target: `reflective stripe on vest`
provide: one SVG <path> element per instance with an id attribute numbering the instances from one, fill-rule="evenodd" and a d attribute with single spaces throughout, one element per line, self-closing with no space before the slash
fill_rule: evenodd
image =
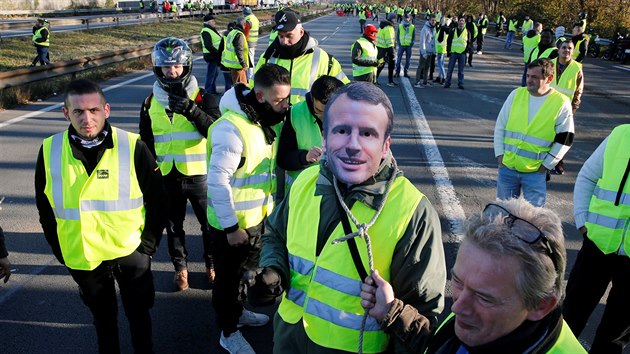
<path id="1" fill-rule="evenodd" d="M 523 49 L 523 58 L 524 62 L 527 62 L 533 50 L 537 47 L 539 43 L 541 38 L 540 34 L 537 34 L 533 37 L 524 36 L 522 39 Z"/>
<path id="2" fill-rule="evenodd" d="M 174 165 L 179 172 L 186 176 L 203 175 L 207 174 L 206 155 L 206 140 L 198 131 L 195 125 L 182 115 L 174 113 L 171 121 L 164 108 L 154 95 L 151 100 L 151 105 L 148 112 L 151 120 L 151 125 L 154 137 L 154 142 L 157 161 L 163 176 L 170 173 Z M 199 87 L 191 93 L 190 99 L 195 99 L 199 91 Z"/>
<path id="3" fill-rule="evenodd" d="M 361 37 L 353 44 L 351 50 L 351 54 L 354 50 L 354 47 L 358 44 L 361 48 L 361 59 L 376 60 L 378 55 L 378 50 L 374 44 L 365 38 Z M 352 66 L 353 69 L 352 74 L 355 78 L 359 76 L 371 73 L 376 74 L 377 70 L 377 67 L 366 67 L 358 65 L 353 63 Z"/>
<path id="4" fill-rule="evenodd" d="M 212 42 L 211 44 L 214 48 L 218 50 L 220 46 L 221 39 L 222 39 L 221 35 L 217 33 L 211 29 L 207 27 L 205 27 L 201 29 L 200 38 L 202 46 L 203 53 L 206 54 L 210 53 L 210 51 L 206 49 L 206 45 L 204 42 L 203 36 L 203 32 L 208 32 L 211 37 Z"/>
<path id="5" fill-rule="evenodd" d="M 324 347 L 352 352 L 356 351 L 364 310 L 361 306 L 360 291 L 361 282 L 347 245 L 343 243 L 332 245 L 330 241 L 346 234 L 341 225 L 337 225 L 320 254 L 316 256 L 321 195 L 314 195 L 319 172 L 319 164 L 303 171 L 296 180 L 289 195 L 289 213 L 287 227 L 287 246 L 291 276 L 289 289 L 285 294 L 277 312 L 284 322 L 295 324 L 302 320 L 305 332 L 314 343 Z M 423 195 L 405 177 L 398 177 L 394 182 L 384 208 L 375 224 L 369 230 L 374 251 L 374 266 L 385 279 L 391 279 L 390 268 L 394 248 L 402 237 Z M 389 337 L 372 317 L 368 317 L 364 334 L 363 353 L 376 353 L 385 351 L 389 342 Z M 352 212 L 360 222 L 367 222 L 377 212 L 357 200 L 352 207 Z M 367 254 L 365 240 L 355 239 L 363 264 L 367 268 Z M 351 226 L 354 232 L 357 227 Z"/>
<path id="6" fill-rule="evenodd" d="M 623 247 L 624 254 L 628 255 L 630 251 L 630 239 L 626 236 L 630 218 L 630 183 L 625 183 L 623 190 L 619 190 L 625 177 L 625 170 L 630 158 L 630 123 L 615 128 L 609 136 L 604 153 L 602 177 L 598 179 L 596 187 L 590 201 L 588 215 L 586 219 L 587 237 L 592 240 L 603 253 L 608 254 L 619 251 Z"/>
<path id="7" fill-rule="evenodd" d="M 395 30 L 393 26 L 388 25 L 377 32 L 376 40 L 377 42 L 376 46 L 380 48 L 387 48 L 394 47 L 396 42 L 395 39 Z"/>
<path id="8" fill-rule="evenodd" d="M 37 45 L 42 46 L 46 46 L 46 47 L 50 46 L 50 31 L 45 27 L 40 27 L 40 28 L 36 30 L 32 37 L 32 42 Z M 36 39 L 42 38 L 42 34 L 41 34 L 43 30 L 47 30 L 48 31 L 48 35 L 46 41 L 42 42 L 36 42 Z"/>
<path id="9" fill-rule="evenodd" d="M 276 39 L 278 35 L 278 31 L 276 29 L 272 29 L 269 34 L 269 43 L 267 44 L 271 45 L 275 39 Z"/>
<path id="10" fill-rule="evenodd" d="M 67 131 L 55 135 L 44 140 L 43 152 L 46 175 L 45 193 L 55 214 L 59 242 L 66 266 L 72 269 L 83 270 L 91 270 L 97 267 L 101 262 L 129 255 L 139 246 L 141 233 L 144 227 L 144 218 L 145 212 L 142 193 L 139 186 L 133 161 L 136 142 L 140 136 L 112 127 L 113 147 L 105 150 L 93 173 L 89 176 L 82 162 L 73 157 Z"/>
<path id="11" fill-rule="evenodd" d="M 293 105 L 304 100 L 306 93 L 310 91 L 310 88 L 315 80 L 321 76 L 326 75 L 333 76 L 345 83 L 349 83 L 350 81 L 343 72 L 338 62 L 333 63 L 330 73 L 328 64 L 330 59 L 329 54 L 317 47 L 307 53 L 292 59 L 283 59 L 276 57 L 272 57 L 268 59 L 268 63 L 279 65 L 289 70 L 291 78 L 291 96 L 290 100 Z M 256 65 L 257 69 L 265 63 L 265 59 L 262 55 Z"/>
<path id="12" fill-rule="evenodd" d="M 233 202 L 239 227 L 244 229 L 259 225 L 273 209 L 273 201 L 272 194 L 275 188 L 275 143 L 271 145 L 266 143 L 264 134 L 261 128 L 246 118 L 233 111 L 228 111 L 210 127 L 208 135 L 210 138 L 213 129 L 219 121 L 227 121 L 237 128 L 243 142 L 242 158 L 244 158 L 244 165 L 236 170 L 230 180 Z M 207 215 L 209 224 L 215 228 L 222 230 L 218 220 L 212 200 L 211 190 L 208 189 Z M 207 155 L 209 160 L 208 164 L 211 164 L 212 144 L 208 143 L 208 150 Z"/>
<path id="13" fill-rule="evenodd" d="M 510 110 L 510 114 L 505 128 L 503 164 L 510 168 L 526 173 L 538 171 L 546 154 L 550 149 L 555 137 L 555 124 L 558 114 L 566 99 L 563 95 L 552 89 L 540 108 L 535 114 L 531 122 L 528 122 L 528 112 L 530 95 L 526 87 L 517 88 Z"/>
<path id="14" fill-rule="evenodd" d="M 556 69 L 556 74 L 551 84 L 551 88 L 552 87 L 569 98 L 570 100 L 573 99 L 575 92 L 577 88 L 577 81 L 578 75 L 582 69 L 582 64 L 574 60 L 571 60 L 568 65 L 563 71 L 562 75 L 557 75 L 558 71 L 558 61 L 556 57 L 552 60 Z"/>
<path id="15" fill-rule="evenodd" d="M 259 27 L 260 27 L 258 18 L 253 14 L 248 15 L 244 18 L 249 22 L 251 26 L 247 37 L 247 42 L 249 42 L 250 46 L 255 46 L 258 40 L 259 36 Z"/>
<path id="16" fill-rule="evenodd" d="M 540 53 L 538 45 L 537 47 L 533 49 L 532 53 L 531 53 L 529 62 L 532 62 L 537 59 L 542 58 L 548 58 L 551 54 L 556 48 L 555 47 L 547 48 L 541 55 Z"/>
<path id="17" fill-rule="evenodd" d="M 462 53 L 466 50 L 468 37 L 468 33 L 466 29 L 464 28 L 459 36 L 457 34 L 457 28 L 453 34 L 454 36 L 452 40 L 451 49 L 451 51 L 458 54 Z"/>
<path id="18" fill-rule="evenodd" d="M 290 116 L 291 124 L 295 132 L 298 150 L 309 150 L 315 146 L 322 147 L 322 133 L 317 121 L 318 118 L 313 115 L 309 109 L 307 101 L 303 101 L 291 107 Z M 299 170 L 293 171 L 287 171 L 287 186 L 290 186 L 303 169 Z"/>
<path id="19" fill-rule="evenodd" d="M 399 24 L 399 32 L 398 30 L 400 45 L 403 46 L 410 46 L 413 38 L 414 37 L 415 27 L 413 24 L 408 25 L 407 29 L 407 31 L 403 25 L 404 24 Z"/>
<path id="20" fill-rule="evenodd" d="M 225 42 L 225 47 L 222 53 L 221 60 L 221 64 L 225 66 L 226 68 L 238 70 L 243 68 L 243 67 L 237 57 L 233 42 L 238 35 L 245 36 L 242 32 L 234 28 L 228 35 Z M 246 64 L 249 63 L 248 56 L 248 44 L 246 40 L 243 40 L 243 57 Z"/>

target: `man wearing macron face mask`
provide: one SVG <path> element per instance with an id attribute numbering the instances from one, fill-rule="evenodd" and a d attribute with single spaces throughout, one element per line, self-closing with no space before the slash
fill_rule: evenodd
<path id="1" fill-rule="evenodd" d="M 276 12 L 275 19 L 278 36 L 261 56 L 257 62 L 255 73 L 266 63 L 274 63 L 289 70 L 291 78 L 291 92 L 290 103 L 295 104 L 302 101 L 316 79 L 323 75 L 327 75 L 335 77 L 347 85 L 350 81 L 343 72 L 340 63 L 332 56 L 318 46 L 317 40 L 313 38 L 304 29 L 297 14 L 289 9 Z"/>

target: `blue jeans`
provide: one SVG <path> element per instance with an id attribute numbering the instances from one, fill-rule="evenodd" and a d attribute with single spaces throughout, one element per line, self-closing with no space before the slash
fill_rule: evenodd
<path id="1" fill-rule="evenodd" d="M 446 76 L 444 66 L 444 54 L 437 54 L 437 65 L 439 74 L 439 78 L 440 77 L 444 79 Z"/>
<path id="2" fill-rule="evenodd" d="M 405 54 L 405 58 L 404 73 L 407 73 L 409 69 L 410 65 L 410 59 L 412 52 L 412 47 L 410 46 L 399 46 L 398 49 L 397 54 L 396 65 L 395 70 L 396 74 L 400 74 L 402 56 L 404 52 Z"/>
<path id="3" fill-rule="evenodd" d="M 540 172 L 522 173 L 502 165 L 498 170 L 497 191 L 497 199 L 503 199 L 518 198 L 521 194 L 521 189 L 525 199 L 533 205 L 540 207 L 544 206 L 546 199 L 546 173 Z"/>
<path id="4" fill-rule="evenodd" d="M 505 49 L 511 48 L 512 44 L 513 41 L 515 36 L 515 32 L 511 31 L 507 32 L 504 48 Z"/>
<path id="5" fill-rule="evenodd" d="M 465 50 L 463 53 L 451 53 L 451 56 L 449 60 L 447 77 L 446 78 L 445 85 L 450 85 L 453 71 L 454 71 L 455 63 L 457 60 L 458 64 L 458 85 L 464 85 L 464 72 L 466 61 L 467 54 Z"/>
<path id="6" fill-rule="evenodd" d="M 218 76 L 219 72 L 218 63 L 213 60 L 207 63 L 207 69 L 206 78 L 204 86 L 204 89 L 208 92 L 212 94 L 217 94 L 216 84 L 216 80 Z"/>
<path id="7" fill-rule="evenodd" d="M 33 63 L 34 66 L 38 61 L 41 65 L 47 65 L 51 64 L 48 58 L 48 55 L 49 47 L 43 46 L 36 46 L 37 54 L 37 56 Z"/>

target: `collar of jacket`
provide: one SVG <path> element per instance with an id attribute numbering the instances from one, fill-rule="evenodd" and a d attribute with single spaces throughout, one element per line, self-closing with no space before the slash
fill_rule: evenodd
<path id="1" fill-rule="evenodd" d="M 387 181 L 391 176 L 393 172 L 402 177 L 402 171 L 393 168 L 393 157 L 391 151 L 381 162 L 376 174 L 371 178 L 358 185 L 353 185 L 349 186 L 343 183 L 338 184 L 341 193 L 347 205 L 351 208 L 355 201 L 360 201 L 376 211 L 381 202 L 385 192 Z M 320 161 L 320 172 L 316 184 L 315 195 L 320 195 L 335 194 L 333 183 L 333 175 L 327 164 L 326 154 Z"/>

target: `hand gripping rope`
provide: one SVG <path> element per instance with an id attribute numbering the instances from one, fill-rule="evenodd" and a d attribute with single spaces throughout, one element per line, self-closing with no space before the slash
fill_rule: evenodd
<path id="1" fill-rule="evenodd" d="M 346 235 L 340 238 L 333 240 L 332 244 L 343 242 L 358 236 L 365 240 L 367 248 L 368 261 L 371 274 L 374 270 L 372 247 L 368 230 L 377 220 L 384 207 L 393 182 L 395 180 L 397 172 L 397 161 L 392 157 L 392 164 L 393 170 L 391 175 L 387 182 L 383 198 L 375 214 L 368 224 L 360 223 L 355 217 L 345 203 L 341 195 L 336 177 L 333 174 L 333 184 L 338 200 L 345 212 L 347 216 L 354 224 L 357 228 L 357 231 Z M 358 354 L 362 354 L 363 338 L 366 323 L 369 311 L 366 309 L 363 316 L 362 323 L 359 335 L 358 346 Z"/>

